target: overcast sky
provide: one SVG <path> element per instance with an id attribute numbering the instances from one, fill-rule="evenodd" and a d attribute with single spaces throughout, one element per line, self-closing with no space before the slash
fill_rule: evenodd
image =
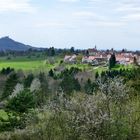
<path id="1" fill-rule="evenodd" d="M 99 49 L 104 49 L 111 48 L 120 49 L 125 48 L 131 50 L 140 50 L 140 0 L 0 0 L 0 36 L 9 36 L 14 39 L 21 42 L 35 46 L 40 47 L 48 47 L 53 46 L 57 48 L 70 48 L 72 45 L 76 48 L 92 48 L 96 44 Z"/>

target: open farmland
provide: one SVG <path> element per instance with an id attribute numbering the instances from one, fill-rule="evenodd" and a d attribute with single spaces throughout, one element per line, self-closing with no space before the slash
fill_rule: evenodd
<path id="1" fill-rule="evenodd" d="M 49 58 L 45 59 L 41 58 L 40 59 L 36 58 L 30 59 L 31 58 L 19 57 L 17 58 L 16 58 L 9 60 L 4 58 L 0 58 L 0 71 L 3 68 L 8 68 L 6 67 L 14 68 L 16 70 L 22 70 L 26 72 L 30 72 L 31 71 L 36 72 L 40 71 L 44 72 L 48 72 L 51 69 L 53 69 L 59 66 L 60 66 L 60 61 L 64 59 L 59 57 L 55 58 Z M 109 70 L 108 69 L 107 67 L 99 66 L 91 66 L 87 64 L 84 64 L 80 63 L 78 64 L 62 64 L 63 67 L 67 68 L 76 67 L 83 70 L 93 71 L 94 72 L 98 71 L 100 73 L 103 71 Z M 117 65 L 117 66 L 113 68 L 114 70 L 125 69 L 131 69 L 134 67 L 131 65 L 125 66 L 121 65 Z"/>
<path id="2" fill-rule="evenodd" d="M 43 59 L 41 62 L 41 60 L 37 60 L 31 61 L 33 60 L 29 61 L 11 61 L 13 62 L 8 61 L 0 62 L 0 68 L 4 68 L 9 67 L 13 68 L 17 70 L 21 69 L 25 71 L 33 70 L 37 70 L 40 69 L 40 70 L 45 68 L 49 68 L 48 69 L 52 67 L 52 65 L 46 64 L 48 65 L 44 64 L 44 63 Z"/>
<path id="3" fill-rule="evenodd" d="M 56 62 L 52 64 L 48 61 L 44 59 L 32 59 L 21 57 L 22 58 L 11 59 L 13 60 L 8 60 L 1 58 L 0 61 L 0 69 L 10 67 L 15 69 L 16 70 L 22 70 L 27 72 L 30 71 L 34 71 L 32 72 L 39 71 L 47 71 L 55 67 L 58 63 Z"/>

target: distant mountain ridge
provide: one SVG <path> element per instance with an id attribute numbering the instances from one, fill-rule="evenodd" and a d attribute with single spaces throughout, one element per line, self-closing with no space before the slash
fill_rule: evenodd
<path id="1" fill-rule="evenodd" d="M 16 41 L 10 38 L 8 37 L 10 36 L 8 36 L 0 38 L 0 51 L 26 51 L 30 49 L 38 49 L 40 48 L 36 48 L 29 45 L 26 45 L 22 43 Z"/>

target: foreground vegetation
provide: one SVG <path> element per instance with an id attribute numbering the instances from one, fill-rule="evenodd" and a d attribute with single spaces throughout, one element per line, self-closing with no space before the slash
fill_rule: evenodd
<path id="1" fill-rule="evenodd" d="M 140 138 L 140 67 L 131 65 L 127 66 L 117 65 L 106 67 L 101 66 L 99 67 L 86 64 L 81 64 L 80 58 L 76 64 L 67 64 L 63 62 L 64 55 L 54 55 L 55 53 L 53 47 L 49 50 L 47 50 L 47 55 L 43 52 L 28 51 L 28 53 L 16 54 L 7 54 L 0 58 L 0 136 L 0 140 L 39 140 L 37 139 L 46 140 L 139 140 Z"/>
<path id="2" fill-rule="evenodd" d="M 24 71 L 22 74 L 9 68 L 1 71 L 1 78 L 5 79 L 5 81 L 1 92 L 0 129 L 1 132 L 0 139 L 5 140 L 5 139 L 14 140 L 24 140 L 31 139 L 36 140 L 40 139 L 45 140 L 69 140 L 73 139 L 80 140 L 134 140 L 140 139 L 140 94 L 140 68 L 134 69 L 125 69 L 106 71 L 94 74 L 75 67 L 72 67 L 58 72 L 51 69 L 49 72 L 36 74 L 35 75 L 31 73 L 24 75 Z"/>

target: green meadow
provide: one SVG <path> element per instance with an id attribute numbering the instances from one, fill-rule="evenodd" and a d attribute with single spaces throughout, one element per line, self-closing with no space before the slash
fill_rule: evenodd
<path id="1" fill-rule="evenodd" d="M 29 61 L 8 61 L 0 62 L 0 68 L 4 68 L 9 67 L 13 68 L 17 70 L 21 69 L 26 71 L 31 70 L 36 70 L 40 69 L 40 70 L 45 68 L 49 68 L 52 66 L 48 64 L 47 65 L 43 63 L 45 62 L 42 60 L 43 61 L 39 60 L 35 60 L 33 61 L 27 60 Z"/>
<path id="2" fill-rule="evenodd" d="M 52 68 L 54 68 L 57 64 L 57 62 L 53 64 L 51 64 L 46 60 L 48 59 L 36 59 L 18 58 L 9 60 L 3 59 L 5 58 L 0 58 L 0 69 L 10 67 L 15 69 L 16 70 L 22 70 L 27 72 L 30 71 L 34 71 L 32 72 L 39 71 L 47 71 L 51 69 Z"/>
<path id="3" fill-rule="evenodd" d="M 18 58 L 11 59 L 9 60 L 5 58 L 0 58 L 0 69 L 10 67 L 15 69 L 16 70 L 23 70 L 25 72 L 38 72 L 42 71 L 43 72 L 47 72 L 51 69 L 53 69 L 59 66 L 60 66 L 60 61 L 64 59 L 59 57 L 47 58 L 32 58 L 20 57 L 16 57 Z M 100 74 L 103 70 L 104 71 L 108 70 L 108 67 L 98 66 L 91 66 L 87 64 L 77 63 L 79 64 L 62 64 L 63 67 L 68 68 L 73 67 L 77 67 L 83 70 L 93 71 L 94 72 L 98 71 Z M 113 70 L 126 69 L 132 69 L 133 67 L 133 65 L 124 66 L 122 65 L 116 65 L 113 69 Z"/>

